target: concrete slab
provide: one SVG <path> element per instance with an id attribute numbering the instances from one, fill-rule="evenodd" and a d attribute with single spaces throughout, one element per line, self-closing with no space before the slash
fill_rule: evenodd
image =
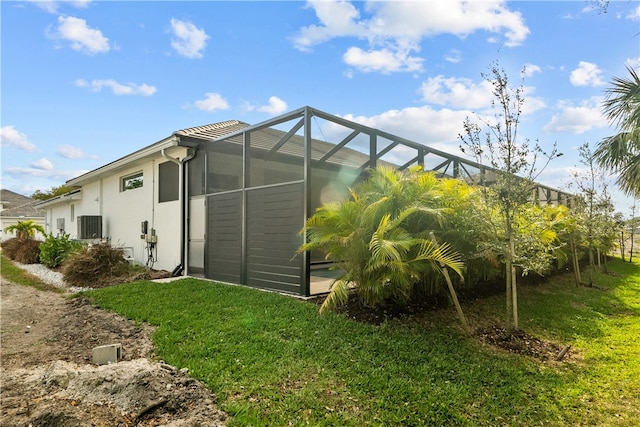
<path id="1" fill-rule="evenodd" d="M 117 344 L 113 344 L 96 347 L 92 350 L 93 362 L 96 365 L 104 365 L 112 363 L 118 363 L 122 358 L 122 348 L 120 343 L 115 343 Z"/>

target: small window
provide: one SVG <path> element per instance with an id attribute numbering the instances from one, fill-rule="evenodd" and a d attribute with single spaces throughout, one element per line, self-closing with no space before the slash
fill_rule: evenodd
<path id="1" fill-rule="evenodd" d="M 164 202 L 179 200 L 179 168 L 178 164 L 171 162 L 165 162 L 160 164 L 159 165 L 159 203 Z"/>
<path id="2" fill-rule="evenodd" d="M 74 222 L 75 214 L 75 206 L 76 205 L 72 204 L 70 206 L 70 221 L 73 222 Z"/>
<path id="3" fill-rule="evenodd" d="M 139 172 L 134 174 L 121 178 L 121 191 L 126 191 L 142 187 L 143 185 L 143 172 Z"/>

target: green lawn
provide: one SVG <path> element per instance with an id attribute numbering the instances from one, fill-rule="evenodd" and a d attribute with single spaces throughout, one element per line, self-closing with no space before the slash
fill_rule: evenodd
<path id="1" fill-rule="evenodd" d="M 563 345 L 572 345 L 571 357 L 565 362 L 542 362 L 492 349 L 462 334 L 453 309 L 425 314 L 419 318 L 391 321 L 378 326 L 357 323 L 337 315 L 318 315 L 316 305 L 276 294 L 192 279 L 164 284 L 141 282 L 87 292 L 100 306 L 158 326 L 154 339 L 158 357 L 173 365 L 188 368 L 193 375 L 206 383 L 217 395 L 220 406 L 232 416 L 228 424 L 252 426 L 321 425 L 341 426 L 514 425 L 637 425 L 640 415 L 640 265 L 611 261 L 609 274 L 597 274 L 595 283 L 607 291 L 572 286 L 572 276 L 554 277 L 547 284 L 520 287 L 520 325 L 528 332 Z M 504 301 L 499 295 L 463 307 L 473 324 L 502 316 Z"/>

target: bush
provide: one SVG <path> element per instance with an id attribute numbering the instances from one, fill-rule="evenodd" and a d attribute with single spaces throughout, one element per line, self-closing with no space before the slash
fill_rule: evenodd
<path id="1" fill-rule="evenodd" d="M 91 287 L 96 288 L 108 286 L 118 281 L 119 278 L 124 277 L 128 275 L 130 266 L 124 258 L 122 249 L 106 244 L 102 243 L 96 245 L 83 247 L 68 258 L 62 267 L 63 278 L 68 285 L 72 287 Z"/>
<path id="2" fill-rule="evenodd" d="M 26 239 L 12 238 L 2 243 L 2 247 L 4 255 L 17 262 L 24 264 L 33 264 L 39 262 L 40 249 L 39 248 L 41 241 L 32 239 Z"/>
<path id="3" fill-rule="evenodd" d="M 11 260 L 15 260 L 15 255 L 19 247 L 21 241 L 17 238 L 11 238 L 1 243 L 0 246 L 4 255 Z"/>
<path id="4" fill-rule="evenodd" d="M 68 257 L 82 248 L 82 243 L 70 240 L 68 234 L 64 234 L 59 237 L 55 237 L 50 233 L 44 242 L 40 244 L 40 262 L 47 267 L 52 268 L 59 267 Z"/>

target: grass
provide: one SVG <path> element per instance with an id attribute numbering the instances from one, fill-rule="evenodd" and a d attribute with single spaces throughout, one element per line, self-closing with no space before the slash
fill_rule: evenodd
<path id="1" fill-rule="evenodd" d="M 229 426 L 271 426 L 300 425 L 329 426 L 520 425 L 600 425 L 633 426 L 640 416 L 640 265 L 615 261 L 610 263 L 611 274 L 596 274 L 596 284 L 605 290 L 572 286 L 572 276 L 553 277 L 544 285 L 524 286 L 519 289 L 521 326 L 530 333 L 572 347 L 572 356 L 565 362 L 543 362 L 497 350 L 462 335 L 454 310 L 438 311 L 409 319 L 390 321 L 378 326 L 357 323 L 335 314 L 320 316 L 315 305 L 280 295 L 193 279 L 167 283 L 140 282 L 87 292 L 99 306 L 158 326 L 154 339 L 158 357 L 175 366 L 189 368 L 191 374 L 205 382 L 217 395 L 220 406 L 230 414 Z M 501 317 L 504 301 L 499 295 L 468 304 L 463 308 L 474 324 Z"/>
<path id="2" fill-rule="evenodd" d="M 37 277 L 16 266 L 12 261 L 3 255 L 0 255 L 0 269 L 2 278 L 10 282 L 26 286 L 34 287 L 34 288 L 45 291 L 50 291 L 60 293 L 64 291 L 52 285 L 43 282 Z"/>

